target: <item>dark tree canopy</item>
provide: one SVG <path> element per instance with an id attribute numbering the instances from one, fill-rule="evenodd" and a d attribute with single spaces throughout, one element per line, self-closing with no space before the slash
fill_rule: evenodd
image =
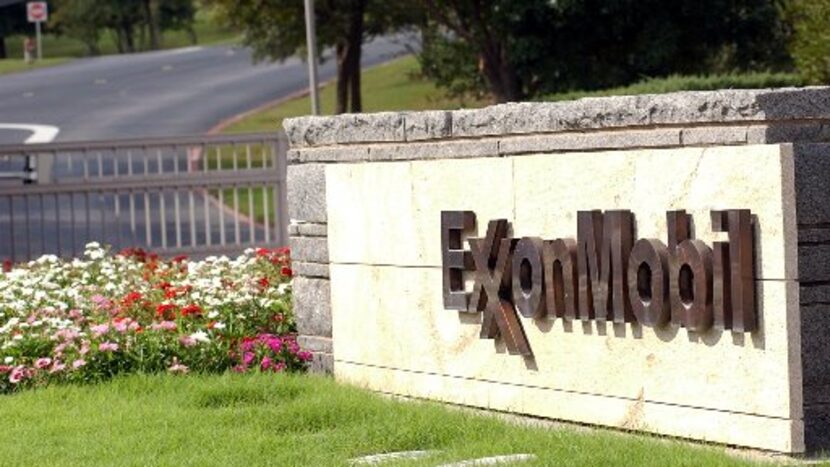
<path id="1" fill-rule="evenodd" d="M 788 61 L 783 38 L 784 32 L 774 0 L 537 0 L 418 0 L 428 13 L 427 34 L 421 59 L 426 74 L 455 92 L 488 90 L 499 102 L 518 100 L 540 93 L 601 88 L 627 84 L 645 77 L 663 76 L 675 73 L 697 73 L 727 71 L 762 70 L 786 66 Z M 480 72 L 476 78 L 469 73 L 474 68 Z"/>
<path id="2" fill-rule="evenodd" d="M 405 1 L 373 0 L 315 0 L 315 6 L 318 49 L 334 48 L 337 65 L 337 95 L 336 112 L 360 112 L 362 108 L 360 85 L 360 64 L 362 44 L 372 37 L 392 31 L 412 21 L 412 11 Z M 219 8 L 220 15 L 231 24 L 244 30 L 244 43 L 252 47 L 258 59 L 283 60 L 294 55 L 306 57 L 304 7 L 304 2 L 299 0 L 274 0 L 267 2 L 252 0 L 209 0 Z"/>

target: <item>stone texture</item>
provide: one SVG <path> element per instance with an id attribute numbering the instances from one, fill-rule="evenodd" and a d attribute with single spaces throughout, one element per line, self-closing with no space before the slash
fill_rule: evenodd
<path id="1" fill-rule="evenodd" d="M 481 219 L 478 231 L 481 236 L 485 233 L 487 220 L 498 218 L 513 218 L 513 198 L 505 193 L 512 191 L 511 161 L 504 158 L 464 159 L 405 162 L 382 162 L 363 164 L 344 164 L 330 167 L 327 173 L 328 197 L 330 220 L 328 227 L 331 262 L 412 265 L 440 265 L 440 210 L 475 210 Z"/>
<path id="2" fill-rule="evenodd" d="M 329 241 L 332 262 L 421 266 L 441 265 L 439 226 L 441 210 L 474 210 L 479 218 L 478 234 L 483 236 L 488 221 L 499 218 L 511 220 L 516 235 L 542 236 L 547 239 L 576 236 L 576 211 L 595 209 L 632 209 L 642 237 L 666 239 L 665 212 L 671 209 L 688 209 L 696 221 L 697 237 L 708 242 L 723 238 L 710 230 L 709 210 L 738 207 L 751 209 L 758 219 L 758 276 L 765 279 L 793 279 L 797 276 L 796 261 L 787 261 L 788 256 L 796 257 L 794 210 L 786 186 L 788 156 L 777 146 L 742 146 L 723 148 L 684 148 L 531 155 L 512 158 L 487 158 L 337 165 L 330 167 L 327 176 L 329 211 Z M 753 167 L 752 177 L 747 177 L 747 167 Z"/>
<path id="3" fill-rule="evenodd" d="M 295 276 L 329 278 L 329 264 L 315 263 L 296 261 L 295 259 L 292 263 L 293 272 Z"/>
<path id="4" fill-rule="evenodd" d="M 804 416 L 804 433 L 806 449 L 810 452 L 817 452 L 830 450 L 830 436 L 827 435 L 830 433 L 830 405 L 826 404 L 806 406 Z"/>
<path id="5" fill-rule="evenodd" d="M 320 148 L 305 148 L 294 151 L 293 157 L 289 158 L 289 162 L 306 163 L 346 162 L 356 162 L 368 160 L 369 152 L 368 148 L 364 146 L 351 146 L 342 145 Z"/>
<path id="6" fill-rule="evenodd" d="M 616 128 L 649 127 L 663 125 L 716 124 L 744 122 L 750 124 L 767 121 L 779 124 L 814 119 L 830 119 L 830 88 L 822 87 L 748 90 L 692 91 L 655 95 L 621 96 L 582 99 L 568 102 L 540 103 L 512 103 L 493 106 L 482 109 L 458 110 L 449 113 L 450 117 L 441 117 L 441 113 L 403 113 L 349 114 L 330 117 L 303 117 L 285 120 L 284 126 L 292 147 L 319 146 L 348 143 L 401 142 L 410 135 L 405 129 L 411 126 L 411 139 L 446 138 L 446 127 L 451 127 L 451 137 L 472 137 L 513 134 L 548 133 Z"/>
<path id="7" fill-rule="evenodd" d="M 745 126 L 714 126 L 712 127 L 703 127 L 683 128 L 681 136 L 682 144 L 689 146 L 700 145 L 719 145 L 742 144 L 747 143 L 747 132 L 748 128 Z"/>
<path id="8" fill-rule="evenodd" d="M 793 144 L 793 150 L 796 190 L 796 206 L 799 229 L 810 228 L 807 224 L 825 224 L 830 223 L 830 203 L 827 198 L 828 188 L 828 180 L 830 180 L 830 144 Z M 823 225 L 818 225 L 817 228 L 822 229 Z"/>
<path id="9" fill-rule="evenodd" d="M 324 337 L 303 335 L 298 335 L 297 341 L 301 348 L 304 350 L 316 353 L 325 353 L 332 354 L 332 339 Z"/>
<path id="10" fill-rule="evenodd" d="M 825 282 L 830 281 L 830 244 L 806 245 L 801 244 L 798 249 L 798 277 L 800 281 L 809 283 L 814 282 Z"/>
<path id="11" fill-rule="evenodd" d="M 298 236 L 321 237 L 327 236 L 327 224 L 321 223 L 304 223 L 300 222 L 300 223 L 289 224 L 288 229 L 290 236 Z"/>
<path id="12" fill-rule="evenodd" d="M 799 296 L 801 305 L 818 304 L 830 304 L 830 284 L 825 283 L 813 284 L 806 284 L 802 283 L 800 289 Z"/>
<path id="13" fill-rule="evenodd" d="M 757 218 L 756 243 L 756 275 L 764 279 L 796 279 L 796 257 L 795 214 L 787 187 L 791 182 L 788 167 L 789 156 L 777 146 L 737 146 L 735 147 L 685 148 L 524 156 L 513 160 L 515 198 L 514 236 L 539 236 L 548 239 L 576 236 L 576 211 L 596 209 L 629 209 L 634 213 L 638 237 L 667 240 L 666 210 L 684 209 L 693 217 L 695 236 L 708 244 L 725 236 L 711 231 L 710 210 L 725 208 L 749 208 Z M 753 167 L 752 177 L 747 176 L 747 167 Z"/>
<path id="14" fill-rule="evenodd" d="M 332 337 L 332 317 L 330 301 L 330 281 L 325 279 L 299 277 L 295 277 L 292 282 L 293 303 L 298 332 L 302 335 Z"/>
<path id="15" fill-rule="evenodd" d="M 408 112 L 403 115 L 405 123 L 405 137 L 407 141 L 415 141 L 433 139 L 442 139 L 450 136 L 452 128 L 452 116 L 450 112 L 446 111 L 426 111 L 422 112 Z"/>
<path id="16" fill-rule="evenodd" d="M 456 378 L 591 394 L 607 398 L 635 401 L 642 397 L 652 402 L 771 417 L 799 417 L 801 408 L 793 403 L 790 382 L 791 369 L 800 375 L 800 368 L 790 369 L 789 336 L 799 332 L 789 314 L 798 312 L 796 290 L 783 281 L 759 283 L 759 301 L 764 311 L 762 330 L 756 333 L 735 335 L 714 330 L 701 334 L 670 327 L 657 330 L 635 326 L 590 325 L 585 329 L 579 322 L 567 327 L 561 321 L 521 319 L 535 357 L 531 372 L 522 358 L 507 354 L 501 342 L 479 338 L 480 324 L 471 318 L 442 308 L 441 270 L 437 268 L 402 268 L 387 266 L 332 265 L 332 294 L 334 353 L 338 360 L 423 373 L 441 374 Z M 547 404 L 558 405 L 557 400 L 549 399 Z M 693 361 L 694 365 L 677 364 Z"/>
<path id="17" fill-rule="evenodd" d="M 373 161 L 402 160 L 447 159 L 478 157 L 494 157 L 499 155 L 498 141 L 494 139 L 487 140 L 459 141 L 452 141 L 437 143 L 417 143 L 401 145 L 377 145 L 370 148 L 369 158 Z"/>
<path id="18" fill-rule="evenodd" d="M 504 155 L 528 153 L 549 152 L 557 152 L 579 150 L 627 148 L 669 147 L 680 145 L 680 129 L 672 128 L 670 129 L 638 130 L 598 131 L 580 133 L 576 132 L 537 136 L 516 136 L 502 138 L 499 145 L 499 152 Z"/>
<path id="19" fill-rule="evenodd" d="M 326 202 L 325 166 L 321 164 L 304 164 L 302 165 L 289 165 L 287 169 L 287 195 L 289 219 L 293 221 L 320 222 L 327 222 Z"/>
<path id="20" fill-rule="evenodd" d="M 791 142 L 799 143 L 822 142 L 826 142 L 830 141 L 830 127 L 821 123 L 811 122 L 794 122 L 792 123 L 775 123 L 767 125 L 754 125 L 749 127 L 747 133 L 747 142 L 750 144 L 765 144 Z"/>
<path id="21" fill-rule="evenodd" d="M 333 355 L 328 353 L 313 353 L 313 357 L 309 367 L 309 372 L 316 374 L 330 375 L 333 374 L 334 368 L 334 362 Z"/>
<path id="22" fill-rule="evenodd" d="M 802 331 L 801 336 L 804 394 L 805 399 L 816 399 L 815 395 L 809 394 L 812 388 L 823 388 L 830 384 L 830 305 L 825 304 L 817 305 L 801 305 L 801 313 Z"/>
<path id="23" fill-rule="evenodd" d="M 371 114 L 344 114 L 331 117 L 309 116 L 294 118 L 285 120 L 284 125 L 291 147 L 317 146 L 363 142 L 375 142 L 404 141 L 405 134 L 403 113 L 384 112 Z"/>
<path id="24" fill-rule="evenodd" d="M 322 263 L 328 263 L 329 259 L 327 237 L 290 237 L 289 242 L 291 249 L 291 256 L 294 261 Z"/>

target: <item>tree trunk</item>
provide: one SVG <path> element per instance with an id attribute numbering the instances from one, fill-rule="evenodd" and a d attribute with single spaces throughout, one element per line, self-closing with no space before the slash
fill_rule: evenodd
<path id="1" fill-rule="evenodd" d="M 335 113 L 339 114 L 347 112 L 349 82 L 350 74 L 348 73 L 349 69 L 347 59 L 348 47 L 342 43 L 338 42 L 335 47 L 336 55 L 337 74 L 336 81 L 336 98 Z"/>
<path id="2" fill-rule="evenodd" d="M 358 0 L 350 16 L 349 33 L 349 72 L 350 80 L 349 84 L 350 90 L 351 112 L 358 113 L 362 111 L 361 72 L 361 60 L 362 44 L 364 24 L 364 13 L 367 1 L 365 0 Z"/>
<path id="3" fill-rule="evenodd" d="M 486 44 L 480 54 L 480 63 L 481 70 L 495 99 L 499 103 L 512 102 L 521 101 L 524 97 L 518 76 L 508 57 L 504 48 L 499 45 L 486 47 Z"/>
<path id="4" fill-rule="evenodd" d="M 142 4 L 144 12 L 145 20 L 148 29 L 150 42 L 149 46 L 151 50 L 158 50 L 160 47 L 160 37 L 157 10 L 157 6 L 155 5 L 153 0 L 143 0 Z"/>
<path id="5" fill-rule="evenodd" d="M 6 47 L 5 38 L 4 36 L 0 36 L 0 59 L 4 59 L 8 58 L 7 50 Z"/>

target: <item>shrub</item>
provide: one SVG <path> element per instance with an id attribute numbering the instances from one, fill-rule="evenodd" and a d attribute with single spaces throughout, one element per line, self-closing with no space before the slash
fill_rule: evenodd
<path id="1" fill-rule="evenodd" d="M 168 261 L 138 249 L 130 249 L 113 256 L 95 242 L 86 246 L 84 259 L 65 261 L 49 255 L 11 269 L 0 275 L 0 393 L 57 382 L 95 382 L 123 373 L 190 372 L 221 372 L 231 368 L 243 371 L 298 371 L 311 355 L 299 349 L 293 335 L 295 328 L 291 310 L 290 257 L 287 249 L 249 251 L 235 259 L 211 257 L 201 261 L 192 261 L 182 256 Z M 243 360 L 250 343 L 261 341 L 269 345 L 269 352 L 257 354 L 260 364 L 254 367 Z"/>
<path id="2" fill-rule="evenodd" d="M 815 84 L 830 83 L 830 15 L 830 3 L 825 0 L 790 0 L 784 3 L 783 14 L 790 26 L 792 35 L 790 43 L 790 51 L 797 68 L 808 82 Z"/>

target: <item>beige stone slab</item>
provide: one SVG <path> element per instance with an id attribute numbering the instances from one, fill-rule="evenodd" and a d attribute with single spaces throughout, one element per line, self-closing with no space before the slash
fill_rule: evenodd
<path id="1" fill-rule="evenodd" d="M 792 420 L 658 403 L 638 399 L 628 400 L 600 395 L 561 391 L 544 388 L 506 385 L 492 381 L 460 379 L 452 376 L 432 374 L 424 375 L 408 371 L 373 367 L 337 360 L 335 364 L 335 376 L 338 380 L 375 390 L 413 397 L 427 398 L 451 403 L 591 424 L 602 425 L 618 428 L 643 430 L 661 434 L 785 452 L 800 452 L 804 451 L 803 436 L 803 425 L 800 420 Z M 392 389 L 383 385 L 390 377 L 393 373 L 396 384 Z M 435 396 L 435 386 L 443 388 L 440 397 Z"/>
<path id="2" fill-rule="evenodd" d="M 386 264 L 405 265 L 440 265 L 440 211 L 445 210 L 473 210 L 484 219 L 499 218 L 513 219 L 513 207 L 511 161 L 501 158 L 470 159 L 405 162 L 382 162 L 328 166 L 326 171 L 329 230 L 330 261 L 336 263 Z M 487 230 L 485 223 L 479 226 L 481 236 Z"/>
<path id="3" fill-rule="evenodd" d="M 725 235 L 711 232 L 709 212 L 713 209 L 748 208 L 757 216 L 757 276 L 766 279 L 796 279 L 796 262 L 785 260 L 796 244 L 784 221 L 795 214 L 791 191 L 791 154 L 776 145 L 564 153 L 509 157 L 329 165 L 326 170 L 331 262 L 420 266 L 440 266 L 440 211 L 445 210 L 474 210 L 478 217 L 478 233 L 483 236 L 488 220 L 504 217 L 513 223 L 514 234 L 555 238 L 576 236 L 576 211 L 596 209 L 630 209 L 635 213 L 639 237 L 666 239 L 665 211 L 684 208 L 693 215 L 695 236 L 708 242 L 725 239 Z"/>
<path id="4" fill-rule="evenodd" d="M 539 155 L 513 159 L 516 213 L 514 228 L 515 235 L 540 236 L 544 238 L 574 237 L 576 233 L 576 211 L 595 209 L 629 209 L 635 214 L 637 234 L 640 238 L 657 238 L 666 241 L 666 210 L 684 209 L 693 216 L 695 237 L 708 242 L 727 239 L 724 234 L 711 232 L 710 209 L 750 209 L 757 218 L 759 227 L 756 232 L 757 276 L 766 279 L 796 279 L 795 262 L 787 263 L 787 248 L 795 248 L 795 240 L 785 229 L 785 216 L 794 212 L 794 200 L 791 211 L 785 211 L 786 185 L 791 179 L 786 172 L 788 155 L 777 144 L 733 147 L 685 148 L 597 153 L 574 153 Z"/>
<path id="5" fill-rule="evenodd" d="M 750 335 L 712 332 L 693 336 L 684 329 L 655 330 L 627 325 L 620 328 L 555 321 L 521 319 L 536 360 L 530 363 L 517 356 L 507 354 L 501 342 L 479 339 L 479 316 L 443 310 L 440 269 L 331 265 L 334 354 L 340 360 L 419 372 L 601 395 L 632 400 L 643 397 L 648 401 L 783 418 L 800 417 L 800 397 L 790 385 L 792 375 L 799 376 L 788 342 L 788 334 L 794 332 L 788 316 L 798 309 L 793 283 L 770 281 L 759 284 L 760 305 L 763 310 L 762 329 Z"/>

